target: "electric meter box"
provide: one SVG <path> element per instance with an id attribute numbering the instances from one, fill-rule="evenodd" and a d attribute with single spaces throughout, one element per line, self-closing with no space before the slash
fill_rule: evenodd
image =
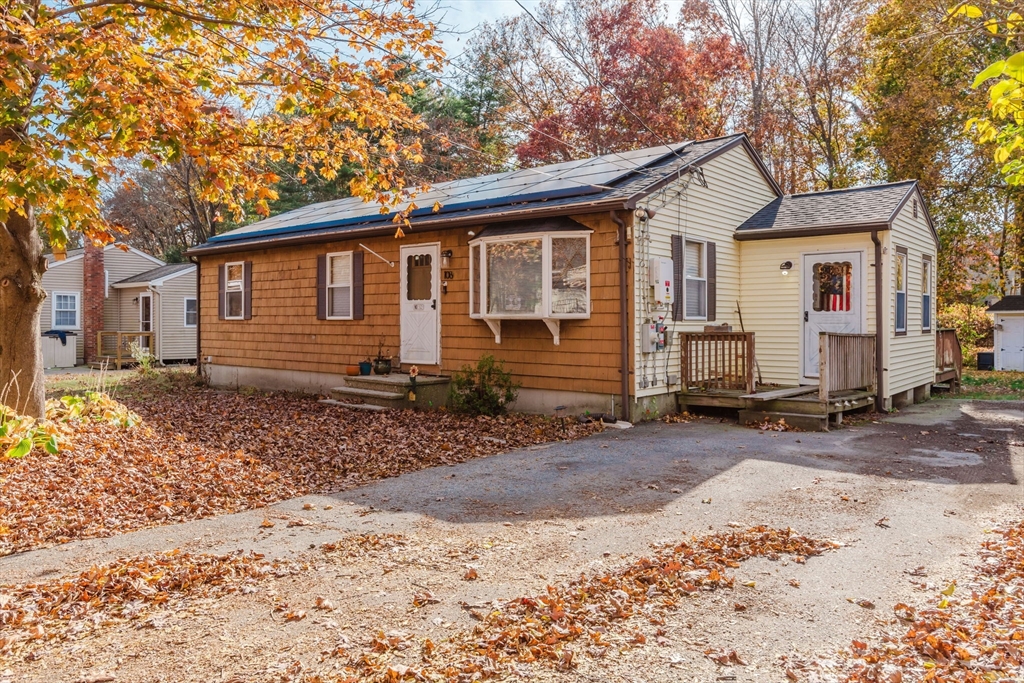
<path id="1" fill-rule="evenodd" d="M 654 290 L 653 298 L 655 305 L 664 306 L 671 305 L 673 301 L 674 264 L 671 258 L 663 257 L 651 257 L 649 265 L 649 284 Z"/>

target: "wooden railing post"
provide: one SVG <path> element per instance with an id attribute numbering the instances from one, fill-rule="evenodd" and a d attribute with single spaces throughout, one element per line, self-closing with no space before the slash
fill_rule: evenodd
<path id="1" fill-rule="evenodd" d="M 828 334 L 824 332 L 819 332 L 819 398 L 821 402 L 827 402 L 829 393 L 829 351 Z"/>

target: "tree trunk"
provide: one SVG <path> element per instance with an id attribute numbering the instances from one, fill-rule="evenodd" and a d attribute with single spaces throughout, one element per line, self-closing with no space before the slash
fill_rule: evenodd
<path id="1" fill-rule="evenodd" d="M 5 223 L 0 223 L 0 402 L 25 415 L 42 418 L 45 411 L 45 393 L 40 328 L 40 315 L 45 295 L 41 280 L 46 265 L 42 242 L 31 209 L 25 217 L 12 212 Z"/>

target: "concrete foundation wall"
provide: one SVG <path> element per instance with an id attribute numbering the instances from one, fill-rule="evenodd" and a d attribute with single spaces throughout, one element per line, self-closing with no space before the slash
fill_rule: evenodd
<path id="1" fill-rule="evenodd" d="M 345 385 L 346 377 L 342 375 L 294 370 L 284 370 L 210 364 L 203 364 L 205 375 L 212 386 L 236 389 L 243 387 L 252 387 L 263 390 L 294 391 L 327 395 L 332 388 Z M 619 414 L 621 403 L 616 395 L 522 388 L 513 409 L 518 412 L 554 415 L 556 406 L 565 406 L 567 415 L 578 415 L 586 412 Z M 667 412 L 676 412 L 675 394 L 666 396 L 650 397 L 632 404 L 631 412 L 634 419 L 653 419 Z M 643 418 L 645 407 L 650 407 L 657 403 L 658 412 Z"/>

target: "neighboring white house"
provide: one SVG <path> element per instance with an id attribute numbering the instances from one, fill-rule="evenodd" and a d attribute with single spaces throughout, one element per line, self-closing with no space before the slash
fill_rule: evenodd
<path id="1" fill-rule="evenodd" d="M 47 295 L 41 315 L 41 332 L 53 331 L 67 333 L 66 343 L 74 346 L 74 365 L 98 360 L 97 333 L 103 331 L 153 331 L 156 344 L 155 353 L 161 362 L 194 360 L 196 356 L 196 268 L 194 264 L 166 264 L 161 260 L 127 245 L 108 245 L 103 248 L 92 247 L 68 251 L 64 260 L 58 260 L 52 255 L 47 256 L 48 268 L 42 280 Z M 67 366 L 72 355 L 61 352 L 64 347 L 61 341 L 44 340 L 44 362 L 49 366 Z M 185 310 L 192 305 L 191 319 Z"/>
<path id="2" fill-rule="evenodd" d="M 1001 370 L 1024 371 L 1024 295 L 1011 295 L 1003 298 L 989 307 L 986 311 L 994 317 L 994 370 Z"/>

